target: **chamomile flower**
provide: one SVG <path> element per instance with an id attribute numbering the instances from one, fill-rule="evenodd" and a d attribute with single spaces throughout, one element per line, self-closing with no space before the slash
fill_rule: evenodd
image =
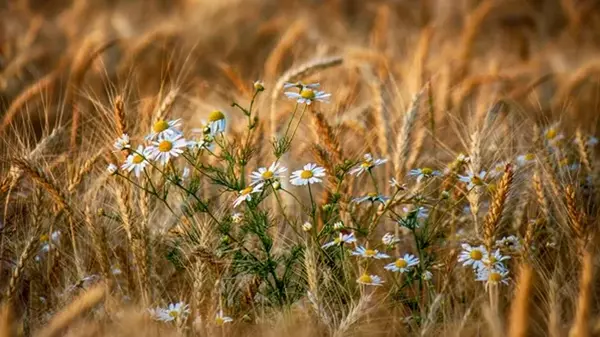
<path id="1" fill-rule="evenodd" d="M 254 89 L 258 92 L 264 91 L 265 90 L 264 83 L 263 81 L 256 80 L 253 84 Z"/>
<path id="2" fill-rule="evenodd" d="M 227 323 L 231 323 L 233 320 L 231 317 L 225 316 L 222 310 L 218 310 L 220 311 L 216 314 L 215 320 L 215 324 L 218 326 L 222 326 Z"/>
<path id="3" fill-rule="evenodd" d="M 111 176 L 117 173 L 118 172 L 118 168 L 115 164 L 111 163 L 107 166 L 107 170 Z"/>
<path id="4" fill-rule="evenodd" d="M 534 153 L 528 153 L 521 155 L 517 156 L 516 161 L 517 161 L 517 165 L 522 167 L 532 163 L 535 161 L 536 157 Z"/>
<path id="5" fill-rule="evenodd" d="M 377 166 L 381 165 L 387 162 L 389 160 L 380 158 L 381 159 L 373 159 L 372 154 L 368 153 L 363 156 L 363 161 L 357 166 L 349 171 L 349 174 L 353 174 L 354 175 L 359 176 L 364 172 L 366 172 Z"/>
<path id="6" fill-rule="evenodd" d="M 463 249 L 458 258 L 458 262 L 462 262 L 464 267 L 470 265 L 476 270 L 480 269 L 484 267 L 483 260 L 487 253 L 486 248 L 482 245 L 473 247 L 465 243 L 461 245 Z"/>
<path id="7" fill-rule="evenodd" d="M 116 151 L 120 151 L 130 147 L 130 140 L 128 135 L 126 134 L 122 134 L 115 142 L 113 145 Z"/>
<path id="8" fill-rule="evenodd" d="M 130 154 L 127 158 L 125 163 L 120 168 L 129 172 L 133 171 L 135 176 L 139 178 L 145 167 L 149 162 L 145 159 L 149 154 L 147 149 L 145 149 L 143 145 L 139 145 L 135 152 Z"/>
<path id="9" fill-rule="evenodd" d="M 411 268 L 419 263 L 419 259 L 411 254 L 405 254 L 403 257 L 399 258 L 394 262 L 386 265 L 384 269 L 394 272 L 398 272 L 403 273 L 408 272 Z"/>
<path id="10" fill-rule="evenodd" d="M 422 275 L 422 279 L 428 281 L 432 279 L 433 278 L 433 274 L 430 271 L 426 270 L 425 270 Z"/>
<path id="11" fill-rule="evenodd" d="M 389 198 L 374 192 L 370 192 L 372 193 L 368 193 L 366 196 L 355 198 L 354 197 L 353 202 L 357 203 L 361 203 L 365 201 L 369 201 L 373 203 L 374 203 L 378 201 L 382 203 L 385 203 Z"/>
<path id="12" fill-rule="evenodd" d="M 353 256 L 360 256 L 366 258 L 382 259 L 391 257 L 389 255 L 382 253 L 375 249 L 368 249 L 362 246 L 359 246 L 355 248 L 355 249 L 352 253 Z"/>
<path id="13" fill-rule="evenodd" d="M 149 309 L 151 315 L 157 320 L 165 322 L 178 321 L 182 321 L 186 319 L 190 312 L 189 305 L 182 302 L 172 303 L 166 308 Z"/>
<path id="14" fill-rule="evenodd" d="M 217 110 L 211 112 L 208 117 L 208 126 L 210 130 L 210 135 L 214 136 L 225 131 L 226 123 L 225 115 L 221 111 Z"/>
<path id="15" fill-rule="evenodd" d="M 238 212 L 232 215 L 232 222 L 236 224 L 238 224 L 242 222 L 243 218 L 243 214 Z"/>
<path id="16" fill-rule="evenodd" d="M 152 129 L 150 134 L 146 136 L 146 140 L 152 140 L 163 137 L 168 137 L 166 136 L 172 137 L 181 134 L 181 131 L 178 129 L 181 125 L 181 119 L 179 119 L 168 121 L 162 119 L 157 121 L 153 124 Z"/>
<path id="17" fill-rule="evenodd" d="M 61 232 L 57 230 L 57 231 L 52 232 L 50 235 L 44 234 L 40 236 L 40 242 L 41 246 L 40 251 L 45 253 L 49 251 L 52 247 L 60 242 Z"/>
<path id="18" fill-rule="evenodd" d="M 291 184 L 298 186 L 310 184 L 319 183 L 323 180 L 319 179 L 325 176 L 325 169 L 316 165 L 317 164 L 310 163 L 304 166 L 302 170 L 298 170 L 293 172 L 290 180 Z"/>
<path id="19" fill-rule="evenodd" d="M 283 173 L 287 171 L 287 168 L 281 167 L 279 163 L 272 163 L 269 168 L 261 167 L 256 171 L 251 173 L 251 179 L 252 181 L 250 185 L 254 185 L 260 183 L 264 183 L 268 181 L 277 180 L 283 178 Z"/>
<path id="20" fill-rule="evenodd" d="M 389 246 L 393 245 L 401 241 L 393 234 L 391 233 L 385 233 L 381 240 L 384 245 Z"/>
<path id="21" fill-rule="evenodd" d="M 357 283 L 365 285 L 380 286 L 385 282 L 378 276 L 376 275 L 370 275 L 366 273 L 362 275 L 357 279 Z"/>
<path id="22" fill-rule="evenodd" d="M 283 86 L 286 90 L 292 87 L 297 87 L 299 90 L 299 92 L 287 91 L 283 93 L 290 99 L 294 99 L 300 104 L 304 104 L 311 105 L 313 101 L 328 102 L 331 94 L 316 90 L 319 86 L 319 84 L 311 84 L 307 85 L 299 84 L 293 84 L 289 83 Z"/>
<path id="23" fill-rule="evenodd" d="M 494 165 L 490 171 L 488 175 L 493 178 L 498 177 L 503 175 L 505 171 L 507 163 L 505 160 Z"/>
<path id="24" fill-rule="evenodd" d="M 512 252 L 518 252 L 521 250 L 522 246 L 520 241 L 519 238 L 514 235 L 510 235 L 499 240 L 496 240 L 495 245 L 496 248 L 505 249 Z"/>
<path id="25" fill-rule="evenodd" d="M 476 186 L 481 186 L 485 185 L 485 181 L 484 180 L 486 176 L 487 172 L 482 170 L 479 174 L 475 174 L 471 172 L 469 172 L 467 176 L 465 176 L 459 175 L 459 180 L 463 182 L 467 183 L 467 189 L 471 190 L 473 188 Z"/>
<path id="26" fill-rule="evenodd" d="M 348 233 L 340 232 L 338 236 L 334 240 L 323 245 L 322 248 L 328 248 L 328 247 L 340 245 L 352 243 L 356 242 L 356 239 L 353 232 Z"/>
<path id="27" fill-rule="evenodd" d="M 482 268 L 477 271 L 476 277 L 476 281 L 486 282 L 486 288 L 491 284 L 497 285 L 498 283 L 508 284 L 508 276 L 507 278 L 509 272 L 506 270 L 502 270 Z"/>
<path id="28" fill-rule="evenodd" d="M 407 207 L 403 207 L 403 212 L 407 215 L 405 216 L 410 216 L 416 213 L 417 220 L 418 219 L 423 219 L 427 218 L 428 214 L 428 210 L 427 208 L 423 206 L 418 206 L 420 207 L 415 207 L 411 208 Z"/>
<path id="29" fill-rule="evenodd" d="M 233 206 L 234 208 L 240 205 L 243 201 L 247 201 L 252 200 L 252 194 L 255 193 L 262 192 L 263 183 L 257 185 L 253 186 L 249 186 L 239 192 L 239 196 L 235 199 Z"/>
<path id="30" fill-rule="evenodd" d="M 557 124 L 555 124 L 550 126 L 543 131 L 543 136 L 546 141 L 551 145 L 557 145 L 563 138 L 564 140 L 564 136 L 560 131 Z"/>
<path id="31" fill-rule="evenodd" d="M 165 166 L 172 157 L 177 157 L 184 152 L 184 149 L 187 145 L 187 141 L 183 138 L 181 134 L 175 134 L 173 135 L 167 135 L 163 137 L 161 136 L 157 141 L 153 141 L 151 147 L 150 145 L 147 149 L 150 159 L 157 161 Z"/>
<path id="32" fill-rule="evenodd" d="M 498 249 L 494 251 L 494 252 L 486 254 L 486 255 L 483 259 L 483 264 L 489 269 L 493 269 L 500 270 L 502 271 L 507 269 L 504 265 L 503 261 L 510 259 L 510 256 L 504 256 L 501 254 L 499 249 Z"/>
<path id="33" fill-rule="evenodd" d="M 424 179 L 428 179 L 437 176 L 442 176 L 441 172 L 432 169 L 428 167 L 422 167 L 424 168 L 419 168 L 410 170 L 408 174 L 409 176 L 416 177 L 417 182 L 421 182 Z"/>

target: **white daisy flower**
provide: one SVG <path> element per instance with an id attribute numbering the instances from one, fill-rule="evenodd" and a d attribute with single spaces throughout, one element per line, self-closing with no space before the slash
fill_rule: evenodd
<path id="1" fill-rule="evenodd" d="M 369 201 L 373 203 L 377 202 L 378 201 L 382 203 L 385 203 L 389 198 L 385 196 L 372 192 L 363 197 L 358 197 L 353 199 L 353 202 L 357 203 L 361 203 L 365 201 Z"/>
<path id="2" fill-rule="evenodd" d="M 166 308 L 160 312 L 159 320 L 166 322 L 175 321 L 181 321 L 185 320 L 190 313 L 189 305 L 182 302 L 179 302 L 174 304 L 172 303 Z"/>
<path id="3" fill-rule="evenodd" d="M 320 178 L 325 176 L 325 169 L 316 165 L 317 164 L 310 163 L 304 166 L 302 170 L 298 170 L 293 172 L 290 180 L 291 184 L 298 186 L 310 184 L 318 183 L 322 181 Z"/>
<path id="4" fill-rule="evenodd" d="M 486 288 L 491 284 L 500 284 L 498 283 L 508 284 L 508 278 L 509 270 L 502 270 L 482 268 L 477 271 L 476 277 L 476 281 L 486 282 Z"/>
<path id="5" fill-rule="evenodd" d="M 320 84 L 308 84 L 310 85 L 296 84 L 289 83 L 284 85 L 284 89 L 288 89 L 292 87 L 298 87 L 299 92 L 288 91 L 283 93 L 290 99 L 294 99 L 300 104 L 304 104 L 311 105 L 313 101 L 318 101 L 328 103 L 331 96 L 331 94 L 321 91 L 315 90 Z"/>
<path id="6" fill-rule="evenodd" d="M 353 232 L 348 233 L 340 232 L 338 236 L 332 241 L 323 245 L 322 248 L 327 248 L 333 246 L 357 242 Z"/>
<path id="7" fill-rule="evenodd" d="M 252 193 L 257 193 L 262 191 L 263 184 L 259 184 L 254 186 L 249 186 L 239 192 L 239 196 L 235 199 L 233 206 L 234 208 L 240 205 L 243 201 L 247 201 L 252 200 Z"/>
<path id="8" fill-rule="evenodd" d="M 210 135 L 214 136 L 225 131 L 226 123 L 225 115 L 221 111 L 217 110 L 211 112 L 208 117 L 208 126 L 210 130 Z"/>
<path id="9" fill-rule="evenodd" d="M 309 222 L 305 222 L 302 226 L 303 231 L 307 232 L 311 231 L 313 227 L 311 223 Z"/>
<path id="10" fill-rule="evenodd" d="M 506 249 L 513 252 L 520 252 L 522 247 L 520 239 L 514 235 L 511 235 L 495 241 L 495 248 Z"/>
<path id="11" fill-rule="evenodd" d="M 376 275 L 370 275 L 366 273 L 362 275 L 357 279 L 357 283 L 365 285 L 380 286 L 385 282 L 378 276 Z"/>
<path id="12" fill-rule="evenodd" d="M 232 215 L 232 222 L 236 224 L 238 224 L 242 222 L 243 218 L 243 214 L 238 212 Z"/>
<path id="13" fill-rule="evenodd" d="M 555 124 L 550 126 L 543 131 L 543 136 L 547 142 L 551 145 L 555 145 L 563 139 L 564 139 L 564 135 L 560 132 L 558 128 L 558 124 Z"/>
<path id="14" fill-rule="evenodd" d="M 183 138 L 181 134 L 176 134 L 172 135 L 167 135 L 158 139 L 157 141 L 153 141 L 151 147 L 150 145 L 147 149 L 150 159 L 157 161 L 164 165 L 167 164 L 171 157 L 177 157 L 184 152 L 184 149 L 187 145 L 187 141 Z"/>
<path id="15" fill-rule="evenodd" d="M 403 207 L 403 212 L 407 215 L 405 216 L 409 216 L 412 214 L 416 213 L 417 220 L 418 219 L 423 219 L 427 218 L 428 214 L 428 210 L 425 206 L 420 206 L 415 208 Z"/>
<path id="16" fill-rule="evenodd" d="M 518 166 L 522 167 L 532 163 L 535 161 L 536 157 L 534 153 L 528 153 L 521 155 L 517 156 L 516 160 Z"/>
<path id="17" fill-rule="evenodd" d="M 364 172 L 366 172 L 377 166 L 381 165 L 387 162 L 389 160 L 380 158 L 381 159 L 373 159 L 372 154 L 368 153 L 363 156 L 363 161 L 357 166 L 349 171 L 349 174 L 353 174 L 354 175 L 359 176 Z"/>
<path id="18" fill-rule="evenodd" d="M 462 246 L 463 250 L 460 254 L 458 258 L 458 262 L 462 262 L 464 267 L 470 265 L 476 270 L 480 269 L 484 267 L 483 262 L 484 257 L 487 255 L 487 249 L 482 245 L 473 247 L 468 244 L 464 243 L 460 246 Z"/>
<path id="19" fill-rule="evenodd" d="M 220 310 L 216 315 L 215 320 L 215 324 L 218 326 L 222 326 L 227 323 L 231 323 L 233 320 L 231 317 L 225 316 L 222 310 Z"/>
<path id="20" fill-rule="evenodd" d="M 401 241 L 393 234 L 391 233 L 386 233 L 382 238 L 382 240 L 381 240 L 384 245 L 389 246 L 393 245 Z"/>
<path id="21" fill-rule="evenodd" d="M 382 259 L 391 257 L 389 255 L 382 253 L 375 249 L 368 249 L 362 246 L 357 246 L 351 255 L 356 256 L 360 256 L 366 258 Z"/>
<path id="22" fill-rule="evenodd" d="M 107 171 L 112 175 L 116 174 L 118 170 L 118 168 L 115 164 L 111 163 L 107 166 Z"/>
<path id="23" fill-rule="evenodd" d="M 509 162 L 503 161 L 501 161 L 493 166 L 488 175 L 493 178 L 495 178 L 503 175 L 505 171 L 507 163 Z"/>
<path id="24" fill-rule="evenodd" d="M 428 281 L 432 279 L 433 275 L 430 271 L 426 270 L 425 270 L 422 275 L 422 279 Z"/>
<path id="25" fill-rule="evenodd" d="M 250 185 L 254 185 L 259 183 L 263 183 L 267 181 L 273 180 L 277 180 L 283 178 L 283 173 L 287 171 L 287 168 L 283 167 L 279 167 L 280 163 L 272 163 L 268 169 L 264 167 L 259 168 L 257 171 L 252 172 L 250 177 L 252 181 Z"/>
<path id="26" fill-rule="evenodd" d="M 174 136 L 182 133 L 179 129 L 181 125 L 181 119 L 172 120 L 168 121 L 162 119 L 155 122 L 152 127 L 150 134 L 146 136 L 146 140 L 152 140 L 163 137 L 170 136 Z"/>
<path id="27" fill-rule="evenodd" d="M 587 141 L 586 144 L 588 146 L 594 146 L 598 144 L 599 143 L 599 139 L 597 137 L 591 136 L 590 136 Z"/>
<path id="28" fill-rule="evenodd" d="M 471 172 L 469 172 L 467 176 L 458 175 L 460 181 L 467 183 L 467 189 L 471 190 L 473 188 L 476 186 L 481 186 L 485 185 L 485 181 L 484 180 L 486 176 L 487 171 L 482 171 L 478 174 L 475 174 Z"/>
<path id="29" fill-rule="evenodd" d="M 411 267 L 416 265 L 420 262 L 418 258 L 411 254 L 405 254 L 402 258 L 398 258 L 395 262 L 388 264 L 383 268 L 385 269 L 394 272 L 404 273 L 409 271 Z"/>
<path id="30" fill-rule="evenodd" d="M 135 152 L 132 152 L 127 158 L 125 163 L 120 168 L 129 172 L 134 171 L 134 175 L 139 178 L 145 167 L 149 163 L 146 159 L 149 155 L 148 149 L 145 149 L 143 145 L 139 145 Z"/>
<path id="31" fill-rule="evenodd" d="M 428 179 L 435 176 L 439 177 L 443 175 L 440 171 L 434 170 L 428 167 L 422 167 L 424 168 L 419 168 L 410 170 L 408 174 L 409 176 L 416 177 L 417 182 L 421 182 L 424 179 Z"/>
<path id="32" fill-rule="evenodd" d="M 128 135 L 126 134 L 122 134 L 115 142 L 113 145 L 116 151 L 120 151 L 126 149 L 130 147 L 130 139 Z"/>
<path id="33" fill-rule="evenodd" d="M 57 231 L 52 232 L 49 237 L 48 234 L 44 234 L 40 236 L 40 245 L 41 243 L 40 251 L 45 253 L 49 251 L 53 246 L 59 244 L 61 235 L 61 233 L 58 229 Z"/>
<path id="34" fill-rule="evenodd" d="M 490 254 L 488 253 L 482 260 L 484 265 L 489 269 L 489 268 L 499 270 L 506 270 L 506 267 L 504 265 L 503 261 L 510 259 L 510 256 L 504 256 L 500 253 L 500 249 L 496 249 L 495 251 Z"/>

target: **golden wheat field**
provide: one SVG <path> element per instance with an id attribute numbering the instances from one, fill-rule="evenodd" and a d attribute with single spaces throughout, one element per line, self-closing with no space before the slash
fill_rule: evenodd
<path id="1" fill-rule="evenodd" d="M 600 2 L 592 0 L 109 0 L 0 0 L 0 336 L 406 336 L 579 337 L 600 336 L 600 284 L 594 276 L 599 265 L 600 149 Z"/>

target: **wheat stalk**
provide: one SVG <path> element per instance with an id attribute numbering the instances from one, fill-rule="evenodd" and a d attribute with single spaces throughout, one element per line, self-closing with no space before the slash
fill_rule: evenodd
<path id="1" fill-rule="evenodd" d="M 505 170 L 504 174 L 501 179 L 496 193 L 493 199 L 491 207 L 487 214 L 483 224 L 484 238 L 484 242 L 488 251 L 492 251 L 493 246 L 500 219 L 504 210 L 506 202 L 511 186 L 514 174 L 511 164 L 507 164 Z"/>
<path id="2" fill-rule="evenodd" d="M 509 323 L 508 334 L 509 337 L 523 337 L 527 336 L 529 313 L 529 300 L 531 296 L 532 286 L 532 267 L 526 264 L 522 264 L 520 269 L 519 276 L 517 281 L 516 292 L 511 306 Z"/>
<path id="3" fill-rule="evenodd" d="M 583 261 L 579 289 L 579 293 L 574 322 L 569 332 L 569 337 L 586 337 L 590 336 L 590 323 L 592 294 L 594 267 L 593 254 L 586 250 L 583 255 Z"/>

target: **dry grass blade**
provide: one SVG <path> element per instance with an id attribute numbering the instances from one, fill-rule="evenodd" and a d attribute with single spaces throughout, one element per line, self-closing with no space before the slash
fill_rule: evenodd
<path id="1" fill-rule="evenodd" d="M 37 337 L 49 337 L 62 336 L 71 324 L 77 319 L 88 311 L 92 309 L 97 305 L 105 298 L 107 291 L 105 283 L 100 283 L 84 293 L 74 300 L 65 308 L 54 316 L 45 328 L 34 336 Z"/>
<path id="2" fill-rule="evenodd" d="M 533 274 L 531 266 L 524 264 L 521 266 L 517 282 L 517 289 L 513 301 L 510 312 L 508 334 L 509 337 L 523 337 L 527 336 L 529 313 L 529 300 L 531 296 L 532 286 L 532 274 Z"/>

